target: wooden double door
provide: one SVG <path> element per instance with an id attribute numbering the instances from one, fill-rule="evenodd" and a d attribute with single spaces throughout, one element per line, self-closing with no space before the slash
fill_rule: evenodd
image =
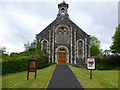
<path id="1" fill-rule="evenodd" d="M 66 52 L 59 52 L 57 56 L 58 56 L 58 63 L 62 64 L 66 63 Z"/>

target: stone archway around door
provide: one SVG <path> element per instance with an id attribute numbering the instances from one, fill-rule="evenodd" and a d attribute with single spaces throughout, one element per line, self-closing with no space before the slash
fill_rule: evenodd
<path id="1" fill-rule="evenodd" d="M 58 58 L 58 63 L 62 64 L 66 63 L 66 52 L 59 52 L 57 56 Z"/>
<path id="2" fill-rule="evenodd" d="M 57 62 L 61 64 L 63 64 L 67 63 L 67 52 L 65 48 L 63 47 L 62 47 L 58 49 L 57 54 Z"/>

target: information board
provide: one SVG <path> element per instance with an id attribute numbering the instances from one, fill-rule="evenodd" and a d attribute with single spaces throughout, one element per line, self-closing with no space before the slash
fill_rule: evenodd
<path id="1" fill-rule="evenodd" d="M 87 61 L 87 68 L 88 70 L 92 70 L 96 69 L 95 59 L 93 58 L 88 58 Z"/>
<path id="2" fill-rule="evenodd" d="M 28 63 L 28 67 L 27 80 L 29 79 L 29 72 L 35 72 L 35 74 L 34 78 L 36 79 L 37 67 L 38 60 L 36 59 L 30 59 Z"/>

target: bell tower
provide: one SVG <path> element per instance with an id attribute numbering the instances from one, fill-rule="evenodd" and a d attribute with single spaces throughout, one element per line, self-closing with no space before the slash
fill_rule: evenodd
<path id="1" fill-rule="evenodd" d="M 67 3 L 66 4 L 64 0 L 62 3 L 58 4 L 58 16 L 62 17 L 67 16 L 68 16 L 68 11 L 69 5 Z"/>

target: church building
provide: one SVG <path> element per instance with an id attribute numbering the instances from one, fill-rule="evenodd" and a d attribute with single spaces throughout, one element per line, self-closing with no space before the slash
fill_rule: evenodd
<path id="1" fill-rule="evenodd" d="M 89 44 L 90 40 L 90 35 L 89 35 L 85 32 L 72 21 L 70 20 L 68 12 L 69 5 L 67 3 L 63 2 L 59 4 L 58 5 L 58 13 L 56 19 L 51 23 L 43 30 L 38 34 L 36 34 L 36 37 L 37 41 L 41 41 L 42 49 L 45 55 L 48 51 L 49 55 L 50 53 L 49 58 L 49 62 L 54 63 L 63 64 L 67 63 L 72 64 L 79 66 L 81 66 L 86 65 L 86 61 L 90 54 Z"/>

